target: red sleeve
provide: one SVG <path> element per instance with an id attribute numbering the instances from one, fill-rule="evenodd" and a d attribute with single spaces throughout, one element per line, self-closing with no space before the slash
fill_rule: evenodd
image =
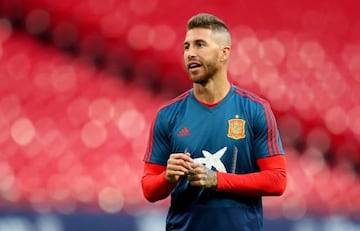
<path id="1" fill-rule="evenodd" d="M 260 170 L 259 172 L 244 174 L 232 174 L 217 172 L 218 182 L 217 191 L 223 191 L 249 196 L 277 196 L 282 195 L 285 190 L 286 186 L 286 163 L 284 155 L 277 155 L 269 157 L 258 159 L 257 162 Z"/>
<path id="2" fill-rule="evenodd" d="M 174 187 L 175 187 L 176 183 L 171 183 L 167 180 L 165 175 L 166 173 L 166 167 L 161 165 L 145 162 L 144 171 L 141 181 L 142 188 L 144 196 L 148 201 L 153 202 L 166 198 L 171 192 Z"/>

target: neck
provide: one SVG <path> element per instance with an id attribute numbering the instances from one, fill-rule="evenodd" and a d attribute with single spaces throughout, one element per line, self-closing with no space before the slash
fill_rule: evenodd
<path id="1" fill-rule="evenodd" d="M 226 96 L 230 89 L 231 85 L 229 81 L 228 81 L 226 77 L 224 81 L 224 79 L 217 81 L 210 81 L 204 84 L 198 84 L 194 83 L 193 86 L 194 91 L 194 95 L 198 100 L 207 104 L 213 104 L 217 103 L 223 99 Z"/>

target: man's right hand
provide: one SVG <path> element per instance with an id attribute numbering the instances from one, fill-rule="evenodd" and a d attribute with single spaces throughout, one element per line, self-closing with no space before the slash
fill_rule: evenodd
<path id="1" fill-rule="evenodd" d="M 167 162 L 166 173 L 166 177 L 169 182 L 173 183 L 178 181 L 180 177 L 180 176 L 184 176 L 188 174 L 190 172 L 191 168 L 190 164 L 194 161 L 193 160 L 190 156 L 190 153 L 186 152 L 188 153 L 171 153 Z"/>

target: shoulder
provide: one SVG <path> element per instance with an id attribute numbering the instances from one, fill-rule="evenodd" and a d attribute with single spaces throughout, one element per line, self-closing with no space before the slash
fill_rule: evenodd
<path id="1" fill-rule="evenodd" d="M 243 100 L 251 103 L 252 104 L 258 105 L 263 107 L 268 105 L 269 103 L 266 99 L 250 91 L 240 87 L 234 85 L 234 94 L 239 97 Z"/>
<path id="2" fill-rule="evenodd" d="M 158 110 L 158 114 L 171 114 L 175 112 L 180 110 L 186 101 L 187 100 L 189 99 L 191 92 L 191 90 L 189 90 L 185 92 L 172 99 L 167 101 L 163 104 L 162 104 Z"/>

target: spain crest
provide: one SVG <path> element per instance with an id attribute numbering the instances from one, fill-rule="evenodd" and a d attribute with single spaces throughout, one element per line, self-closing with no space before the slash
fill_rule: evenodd
<path id="1" fill-rule="evenodd" d="M 236 114 L 235 119 L 232 119 L 228 120 L 228 125 L 229 125 L 228 129 L 228 133 L 227 135 L 228 137 L 236 140 L 240 139 L 245 138 L 245 125 L 246 121 L 242 119 L 239 119 L 239 116 L 237 115 Z"/>

